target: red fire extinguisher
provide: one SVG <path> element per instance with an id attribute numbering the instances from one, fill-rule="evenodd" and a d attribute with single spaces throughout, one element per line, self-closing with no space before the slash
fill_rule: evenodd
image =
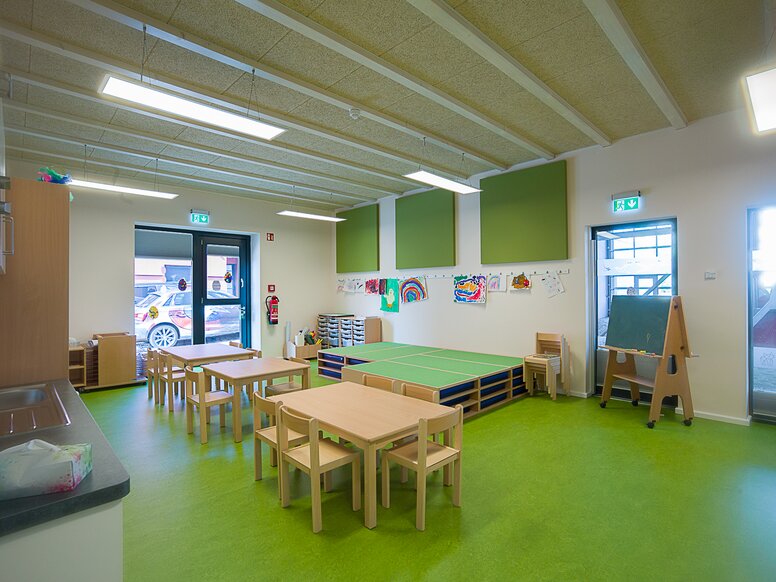
<path id="1" fill-rule="evenodd" d="M 271 295 L 266 297 L 265 301 L 267 318 L 270 325 L 278 325 L 278 311 L 279 299 L 276 295 Z"/>

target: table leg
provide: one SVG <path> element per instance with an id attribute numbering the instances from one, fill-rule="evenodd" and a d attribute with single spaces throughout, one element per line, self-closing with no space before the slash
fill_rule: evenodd
<path id="1" fill-rule="evenodd" d="M 449 463 L 443 467 L 443 482 L 445 486 L 449 486 L 453 484 L 452 473 L 453 466 Z M 444 444 L 447 446 L 451 446 L 452 438 L 452 430 L 448 430 L 443 433 L 444 435 Z M 418 479 L 420 478 L 418 474 Z"/>
<path id="2" fill-rule="evenodd" d="M 365 527 L 371 529 L 376 527 L 377 521 L 376 514 L 377 492 L 377 480 L 376 447 L 370 444 L 364 451 L 364 477 L 365 481 L 364 500 L 364 515 Z"/>
<path id="3" fill-rule="evenodd" d="M 233 401 L 232 417 L 234 437 L 234 442 L 241 442 L 242 438 L 242 429 L 241 404 L 242 386 L 238 390 L 238 385 L 234 384 Z"/>
<path id="4" fill-rule="evenodd" d="M 305 389 L 309 389 L 310 387 L 310 371 L 309 367 L 303 371 L 302 378 L 302 388 Z"/>

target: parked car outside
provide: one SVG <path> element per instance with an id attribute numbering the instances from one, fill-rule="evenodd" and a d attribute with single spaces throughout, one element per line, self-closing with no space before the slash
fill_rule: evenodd
<path id="1" fill-rule="evenodd" d="M 192 296 L 191 291 L 170 291 L 163 293 L 152 293 L 135 306 L 135 334 L 138 342 L 147 342 L 154 348 L 163 348 L 175 346 L 179 341 L 191 338 L 192 320 L 191 316 Z M 205 306 L 205 332 L 208 337 L 233 335 L 238 338 L 240 331 L 240 307 L 236 305 L 226 305 L 222 306 Z M 229 294 L 210 291 L 208 296 L 219 299 L 235 298 Z"/>
<path id="2" fill-rule="evenodd" d="M 134 303 L 137 305 L 153 293 L 160 293 L 165 291 L 165 285 L 161 283 L 145 283 L 139 284 L 140 283 L 134 285 Z"/>

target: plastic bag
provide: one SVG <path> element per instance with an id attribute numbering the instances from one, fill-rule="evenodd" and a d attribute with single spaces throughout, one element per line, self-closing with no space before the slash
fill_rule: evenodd
<path id="1" fill-rule="evenodd" d="M 88 443 L 58 446 L 39 439 L 34 439 L 0 452 L 0 500 L 73 490 L 92 471 L 92 445 Z"/>

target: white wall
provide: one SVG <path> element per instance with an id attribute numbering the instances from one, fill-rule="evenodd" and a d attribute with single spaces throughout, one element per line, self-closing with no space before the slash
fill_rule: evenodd
<path id="1" fill-rule="evenodd" d="M 747 391 L 747 283 L 746 228 L 747 208 L 776 203 L 776 137 L 753 136 L 745 112 L 735 112 L 700 121 L 681 131 L 669 129 L 627 139 L 606 148 L 593 147 L 568 156 L 569 261 L 515 265 L 482 266 L 479 261 L 479 195 L 458 196 L 457 211 L 458 266 L 450 269 L 426 269 L 402 274 L 527 271 L 570 268 L 570 274 L 561 277 L 567 293 L 549 300 L 539 286 L 525 293 L 490 294 L 486 306 L 452 304 L 451 279 L 429 279 L 429 301 L 402 306 L 399 314 L 384 314 L 384 339 L 519 356 L 532 352 L 535 331 L 562 332 L 569 338 L 572 355 L 572 390 L 581 393 L 587 391 L 586 378 L 587 320 L 586 227 L 635 220 L 678 217 L 678 285 L 683 298 L 691 349 L 702 357 L 690 361 L 690 376 L 696 415 L 744 422 L 748 414 Z M 395 276 L 394 199 L 386 199 L 380 205 L 381 274 Z M 611 194 L 635 189 L 643 191 L 643 209 L 622 219 L 611 214 Z M 376 297 L 338 294 L 337 309 L 366 314 L 380 314 Z M 704 271 L 717 271 L 718 280 L 704 281 Z M 515 223 L 515 239 L 520 240 L 520 223 Z"/>
<path id="2" fill-rule="evenodd" d="M 134 226 L 140 224 L 192 228 L 188 215 L 192 207 L 211 211 L 211 229 L 253 235 L 251 247 L 252 307 L 252 346 L 261 348 L 266 355 L 282 355 L 285 322 L 290 319 L 295 327 L 314 326 L 319 312 L 330 310 L 334 291 L 315 283 L 329 278 L 334 268 L 332 245 L 333 231 L 329 223 L 283 217 L 274 214 L 286 206 L 231 196 L 221 196 L 195 189 L 164 187 L 181 195 L 172 201 L 123 195 L 74 190 L 74 200 L 71 204 L 70 233 L 70 335 L 82 341 L 90 338 L 96 332 L 130 331 L 134 329 L 133 308 L 134 286 Z M 269 283 L 277 285 L 275 293 L 280 299 L 280 325 L 271 326 L 266 323 L 264 301 Z M 37 166 L 10 160 L 10 175 L 33 178 Z M 275 233 L 275 242 L 266 242 L 266 232 Z"/>

